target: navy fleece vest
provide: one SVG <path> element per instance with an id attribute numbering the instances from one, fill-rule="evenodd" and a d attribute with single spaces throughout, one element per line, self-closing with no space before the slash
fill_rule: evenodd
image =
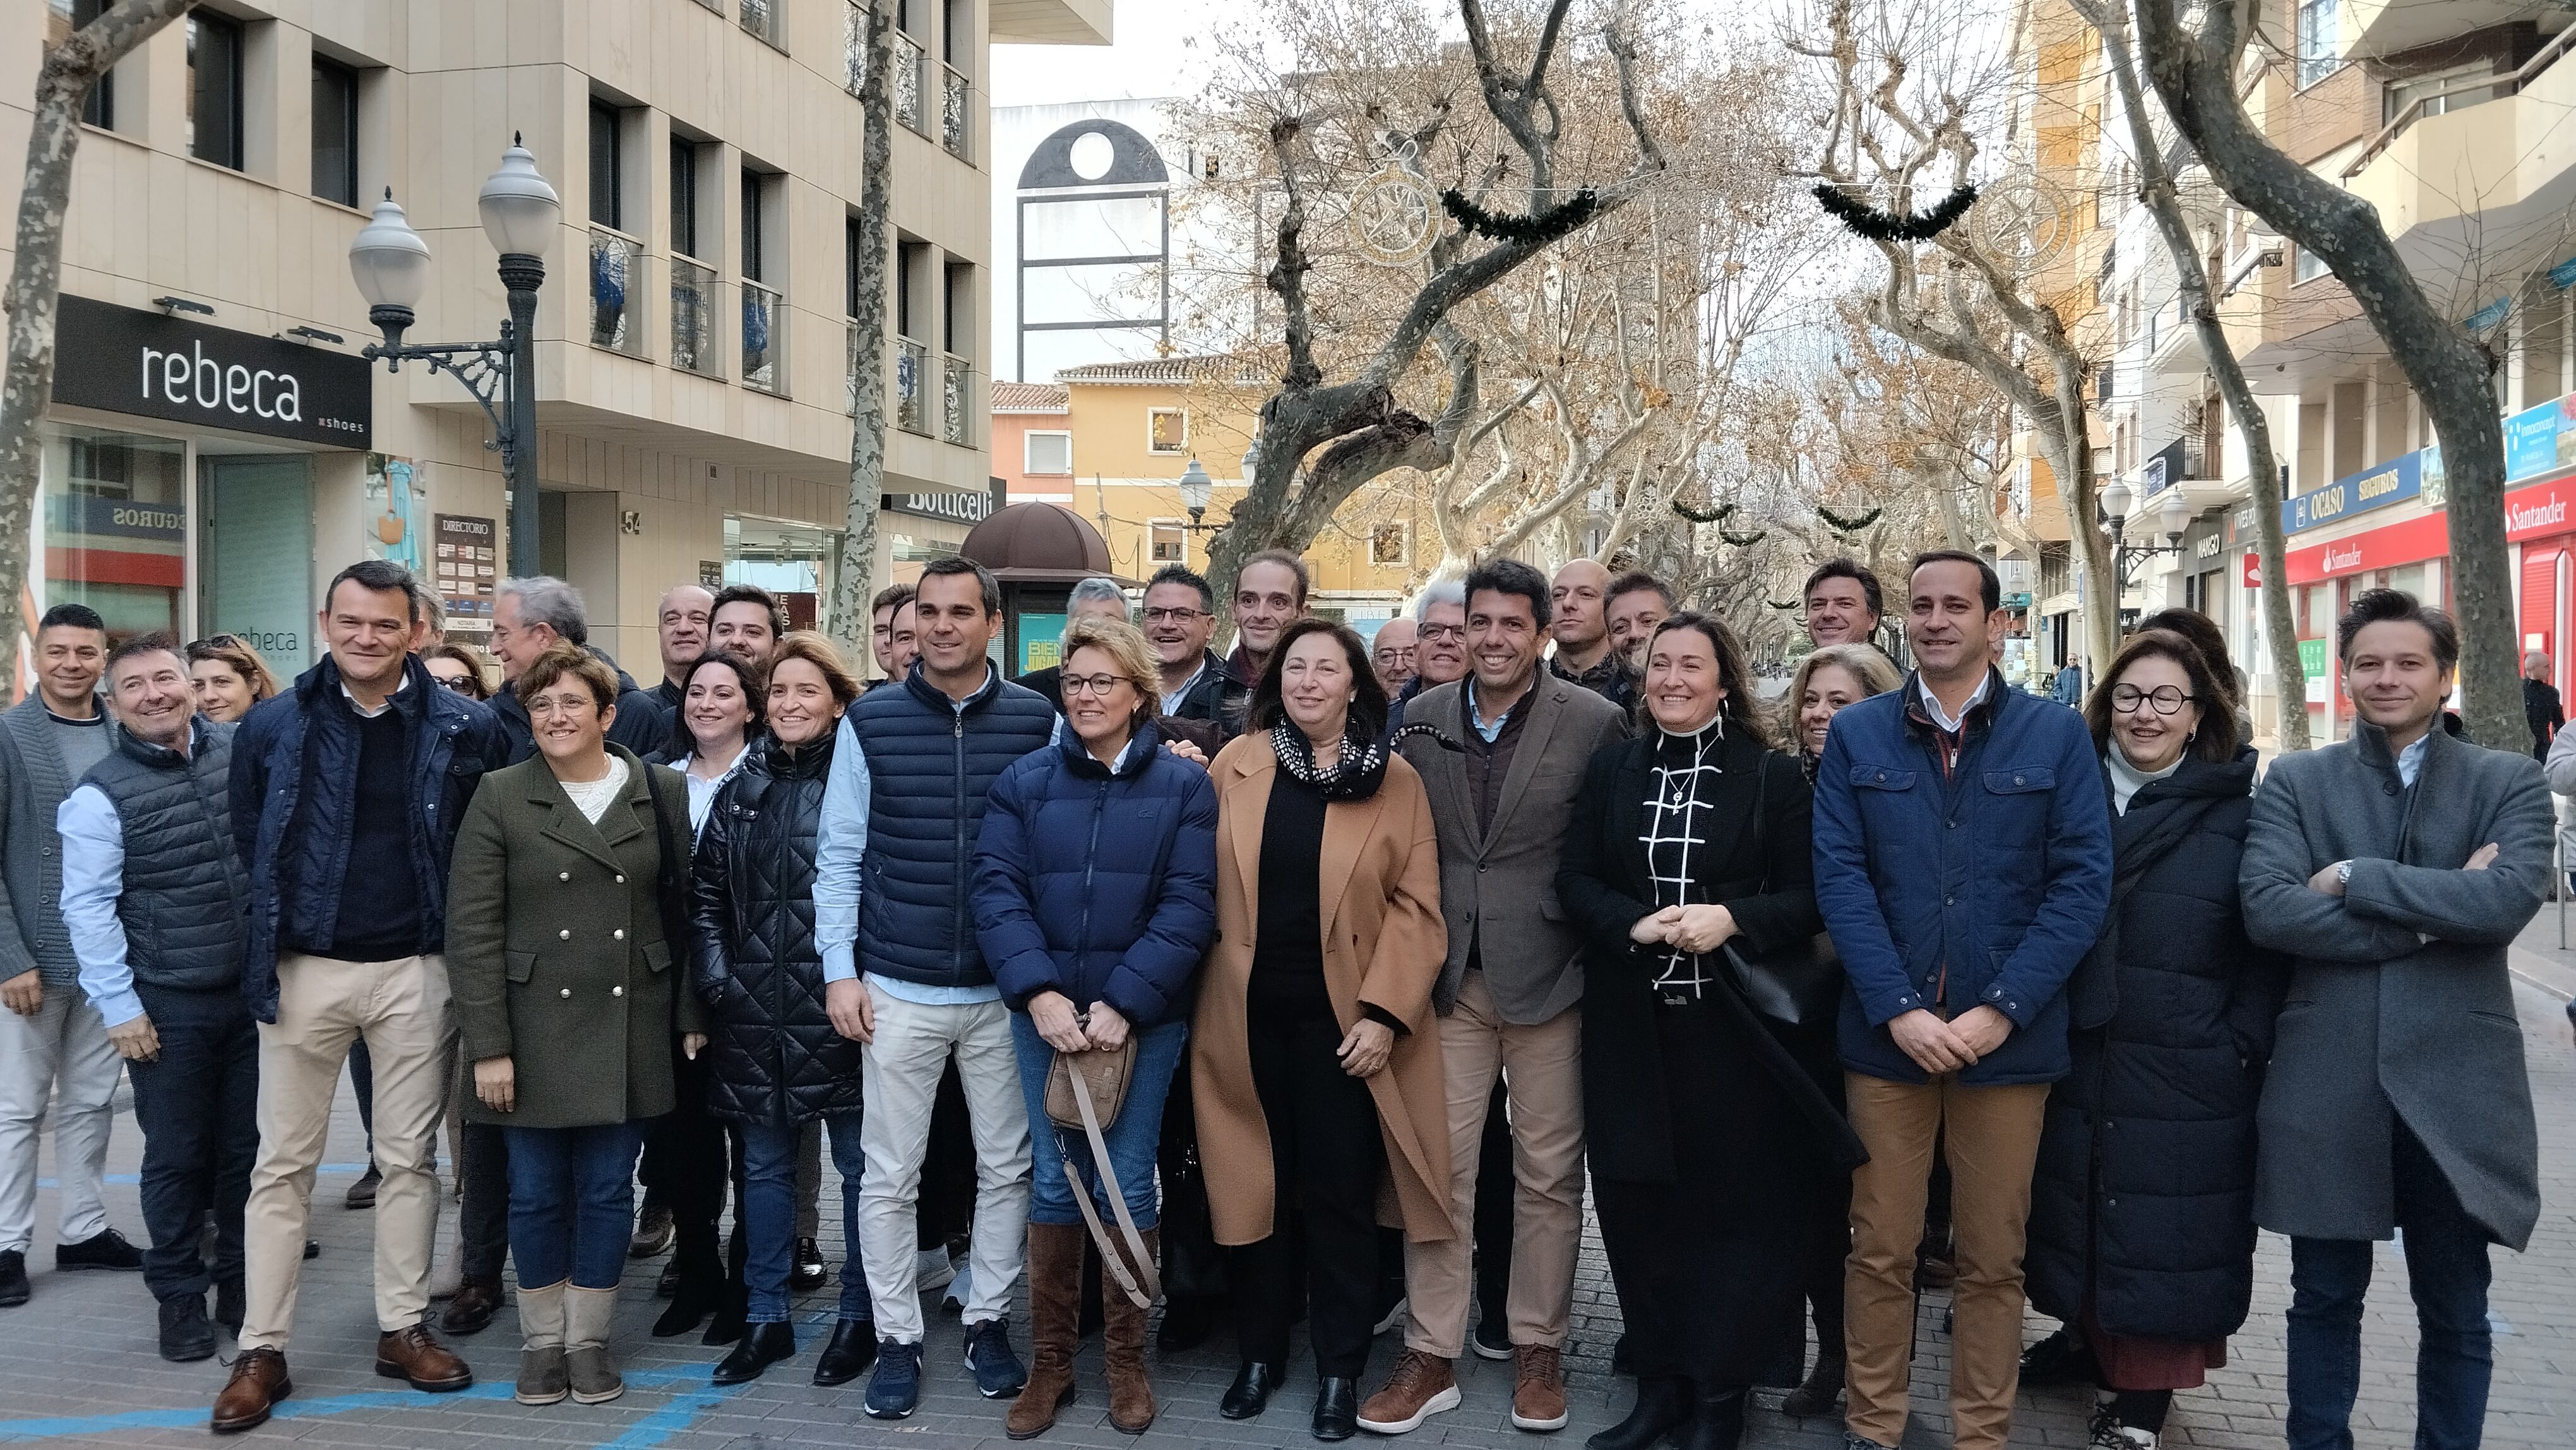
<path id="1" fill-rule="evenodd" d="M 960 709 L 916 672 L 900 686 L 870 691 L 849 708 L 849 719 L 868 766 L 870 792 L 857 944 L 863 970 L 933 986 L 981 986 L 993 981 L 978 946 L 969 910 L 973 859 L 990 789 L 1005 767 L 1049 742 L 1056 714 L 1040 694 L 993 677 Z"/>

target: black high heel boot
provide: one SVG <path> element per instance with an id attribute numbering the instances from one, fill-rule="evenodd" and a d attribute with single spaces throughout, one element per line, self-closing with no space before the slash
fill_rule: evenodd
<path id="1" fill-rule="evenodd" d="M 713 1226 L 681 1226 L 671 1261 L 674 1284 L 669 1304 L 651 1328 L 655 1338 L 672 1338 L 690 1333 L 723 1305 L 726 1285 Z"/>
<path id="2" fill-rule="evenodd" d="M 1682 1450 L 1738 1450 L 1743 1435 L 1747 1392 L 1744 1386 L 1728 1386 L 1703 1390 L 1698 1393 L 1693 1420 L 1681 1440 Z"/>
<path id="3" fill-rule="evenodd" d="M 1638 1379 L 1637 1399 L 1628 1418 L 1618 1425 L 1595 1434 L 1585 1442 L 1589 1450 L 1650 1450 L 1672 1431 L 1691 1422 L 1693 1409 L 1688 1381 L 1676 1378 L 1652 1376 Z"/>

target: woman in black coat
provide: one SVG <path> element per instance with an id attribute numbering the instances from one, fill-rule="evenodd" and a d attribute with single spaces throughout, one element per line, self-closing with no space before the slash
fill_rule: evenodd
<path id="1" fill-rule="evenodd" d="M 747 1331 L 712 1374 L 718 1384 L 742 1383 L 796 1350 L 787 1289 L 792 1266 L 797 1142 L 803 1123 L 822 1121 L 843 1183 L 845 1240 L 853 1252 L 844 1267 L 839 1320 L 814 1374 L 818 1384 L 846 1384 L 873 1360 L 876 1348 L 869 1287 L 857 1262 L 862 1044 L 837 1032 L 827 1012 L 813 898 L 820 819 L 840 717 L 859 689 L 827 639 L 802 631 L 783 638 L 768 667 L 765 712 L 769 733 L 717 795 L 698 841 L 692 896 L 694 984 L 708 1011 L 709 1112 L 740 1128 L 745 1173 L 738 1214 L 746 1227 Z"/>
<path id="2" fill-rule="evenodd" d="M 2097 1415 L 2095 1444 L 2156 1445 L 2174 1389 L 2199 1387 L 2248 1311 L 2252 1283 L 2255 1108 L 2285 978 L 2281 962 L 2246 939 L 2237 881 L 2251 807 L 2255 752 L 2237 745 L 2232 695 L 2193 642 L 2176 633 L 2156 629 L 2133 635 L 2097 685 L 2086 709 L 2114 800 L 2115 895 L 2101 941 L 2072 978 L 2072 1071 L 2050 1094 L 2035 1175 L 2025 1265 L 2030 1303 L 2067 1326 L 2026 1354 L 2027 1380 L 2093 1380 L 2116 1395 Z"/>
<path id="3" fill-rule="evenodd" d="M 1805 1267 L 1817 1220 L 1830 1214 L 1859 1150 L 1819 1083 L 1836 1072 L 1823 1030 L 1774 1029 L 1753 1011 L 1732 975 L 1725 946 L 1765 959 L 1807 950 L 1821 923 L 1811 890 L 1810 789 L 1795 758 L 1770 748 L 1739 644 L 1721 621 L 1687 612 L 1664 620 L 1648 644 L 1642 698 L 1653 730 L 1593 757 L 1561 859 L 1557 894 L 1587 938 L 1583 1053 L 1587 1151 L 1605 1247 L 1621 1302 L 1640 1393 L 1628 1421 L 1591 1439 L 1594 1450 L 1642 1450 L 1687 1423 L 1686 1450 L 1733 1450 L 1741 1435 L 1748 1386 L 1798 1383 L 1804 1346 Z"/>

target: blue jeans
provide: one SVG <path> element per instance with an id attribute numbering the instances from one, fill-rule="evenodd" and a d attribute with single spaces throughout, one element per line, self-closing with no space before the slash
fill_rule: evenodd
<path id="1" fill-rule="evenodd" d="M 2409 1129 L 2399 1121 L 2393 1153 L 2397 1219 L 2419 1325 L 2417 1450 L 2474 1450 L 2479 1444 L 2493 1368 L 2486 1300 L 2491 1277 L 2487 1232 L 2468 1218 L 2438 1166 Z M 2374 1242 L 2297 1237 L 2292 1239 L 2292 1304 L 2287 1315 L 2288 1396 L 2287 1439 L 2290 1450 L 2352 1450 L 2349 1423 L 2361 1376 L 2360 1325 L 2373 1266 Z"/>
<path id="2" fill-rule="evenodd" d="M 788 1282 L 791 1274 L 795 1231 L 797 1146 L 802 1124 L 784 1119 L 741 1126 L 744 1161 L 741 1214 L 746 1224 L 745 1280 L 749 1323 L 785 1322 L 789 1316 Z M 844 1248 L 839 1318 L 866 1321 L 873 1318 L 869 1289 L 857 1249 L 859 1238 L 857 1216 L 865 1159 L 861 1144 L 862 1113 L 848 1113 L 823 1119 L 833 1163 L 841 1177 Z"/>
<path id="3" fill-rule="evenodd" d="M 579 1289 L 615 1289 L 622 1275 L 633 1230 L 633 1172 L 641 1144 L 642 1123 L 625 1123 L 550 1129 L 505 1126 L 510 1194 L 509 1244 L 522 1286 L 543 1288 L 568 1281 Z"/>
<path id="4" fill-rule="evenodd" d="M 1129 1211 L 1141 1231 L 1158 1226 L 1158 1200 L 1155 1173 L 1165 1100 L 1186 1048 L 1188 1024 L 1182 1019 L 1135 1032 L 1137 1047 L 1134 1075 L 1117 1118 L 1101 1126 L 1111 1165 Z M 1016 1012 L 1011 1024 L 1031 1129 L 1033 1169 L 1029 1221 L 1049 1225 L 1074 1225 L 1083 1223 L 1057 1142 L 1070 1154 L 1104 1223 L 1115 1224 L 1115 1213 L 1094 1167 L 1088 1136 L 1080 1129 L 1055 1129 L 1046 1116 L 1045 1085 L 1055 1054 L 1025 1012 Z"/>

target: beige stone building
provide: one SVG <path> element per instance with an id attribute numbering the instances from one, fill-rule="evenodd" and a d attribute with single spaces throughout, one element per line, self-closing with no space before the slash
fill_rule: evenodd
<path id="1" fill-rule="evenodd" d="M 587 592 L 599 642 L 652 682 L 655 596 L 674 581 L 748 580 L 781 590 L 803 623 L 829 594 L 843 515 L 853 369 L 884 365 L 895 380 L 879 576 L 959 542 L 988 486 L 990 227 L 984 79 L 993 42 L 1107 43 L 1113 0 L 900 0 L 891 337 L 860 340 L 849 327 L 852 221 L 861 189 L 858 5 L 829 0 L 212 0 L 117 67 L 91 108 L 67 228 L 60 376 L 49 418 L 29 608 L 83 599 L 120 629 L 241 634 L 287 672 L 319 657 L 311 627 L 322 581 L 370 554 L 412 562 L 451 595 L 458 634 L 471 638 L 507 555 L 504 485 L 483 412 L 456 380 L 408 363 L 397 376 L 356 356 L 375 336 L 345 257 L 372 204 L 390 190 L 434 252 L 434 279 L 409 340 L 458 343 L 496 337 L 507 310 L 475 194 L 518 134 L 565 203 L 536 317 L 541 561 Z M 31 84 L 45 37 L 95 14 L 100 0 L 0 0 L 0 153 L 22 154 Z"/>

